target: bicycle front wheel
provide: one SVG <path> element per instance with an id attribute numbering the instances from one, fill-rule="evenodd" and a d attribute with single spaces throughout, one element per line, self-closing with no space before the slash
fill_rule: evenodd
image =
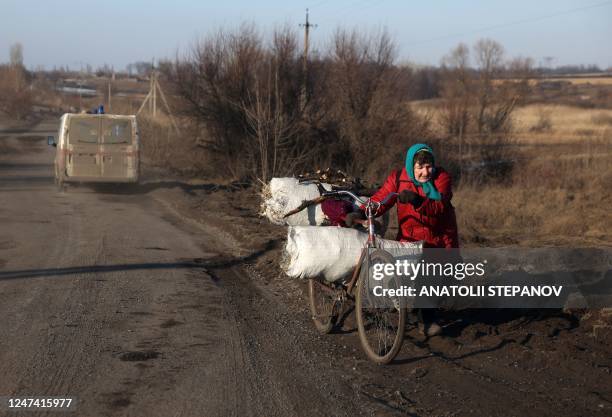
<path id="1" fill-rule="evenodd" d="M 371 298 L 368 275 L 370 267 L 377 263 L 393 263 L 394 259 L 388 252 L 378 249 L 365 256 L 362 262 L 357 288 L 356 301 L 356 315 L 360 342 L 368 358 L 378 364 L 387 364 L 393 360 L 400 350 L 404 339 L 406 319 L 406 311 L 400 299 L 392 300 L 389 306 L 376 305 Z"/>

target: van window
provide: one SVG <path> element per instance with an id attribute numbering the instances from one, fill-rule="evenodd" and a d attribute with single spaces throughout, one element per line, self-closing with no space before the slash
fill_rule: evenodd
<path id="1" fill-rule="evenodd" d="M 70 122 L 69 135 L 71 143 L 92 143 L 94 144 L 98 142 L 98 128 L 99 122 L 97 119 L 89 118 L 72 118 Z"/>
<path id="2" fill-rule="evenodd" d="M 107 144 L 130 144 L 131 142 L 132 128 L 131 121 L 126 119 L 110 119 L 106 120 L 103 120 L 102 135 L 102 143 Z"/>

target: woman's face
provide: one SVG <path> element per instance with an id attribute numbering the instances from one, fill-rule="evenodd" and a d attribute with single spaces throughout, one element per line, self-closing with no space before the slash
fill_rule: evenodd
<path id="1" fill-rule="evenodd" d="M 425 163 L 422 165 L 417 162 L 414 165 L 414 175 L 416 180 L 422 183 L 424 183 L 430 180 L 433 173 L 433 164 Z"/>

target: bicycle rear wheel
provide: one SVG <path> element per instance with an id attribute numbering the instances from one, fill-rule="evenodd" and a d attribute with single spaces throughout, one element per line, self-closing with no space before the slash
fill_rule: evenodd
<path id="1" fill-rule="evenodd" d="M 313 321 L 318 331 L 324 334 L 330 333 L 336 323 L 337 315 L 335 308 L 336 302 L 334 290 L 328 286 L 316 279 L 309 279 L 308 287 L 309 291 L 309 303 Z"/>
<path id="2" fill-rule="evenodd" d="M 394 259 L 389 253 L 379 249 L 364 257 L 360 272 L 356 298 L 356 315 L 360 342 L 368 358 L 378 364 L 387 364 L 393 360 L 400 350 L 404 339 L 406 320 L 406 310 L 401 299 L 393 300 L 390 306 L 386 307 L 374 304 L 370 298 L 368 272 L 371 265 L 378 263 L 393 263 Z"/>

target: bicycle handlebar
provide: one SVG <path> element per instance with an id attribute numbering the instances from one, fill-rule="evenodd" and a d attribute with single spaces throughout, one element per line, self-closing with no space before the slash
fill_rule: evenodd
<path id="1" fill-rule="evenodd" d="M 376 207 L 376 211 L 381 206 L 385 204 L 393 197 L 400 194 L 393 192 L 390 193 L 380 202 L 375 201 L 370 198 L 366 200 L 364 200 L 353 193 L 349 191 L 343 190 L 338 190 L 336 191 L 329 191 L 322 194 L 324 196 L 332 196 L 344 194 L 349 196 L 355 200 L 355 201 L 360 203 L 364 205 L 371 204 Z"/>
<path id="2" fill-rule="evenodd" d="M 330 191 L 322 193 L 323 196 L 334 196 L 344 194 L 349 196 L 357 202 L 361 203 L 362 204 L 366 204 L 368 200 L 364 200 L 357 196 L 353 193 L 349 191 L 343 190 L 338 190 L 336 191 Z"/>

